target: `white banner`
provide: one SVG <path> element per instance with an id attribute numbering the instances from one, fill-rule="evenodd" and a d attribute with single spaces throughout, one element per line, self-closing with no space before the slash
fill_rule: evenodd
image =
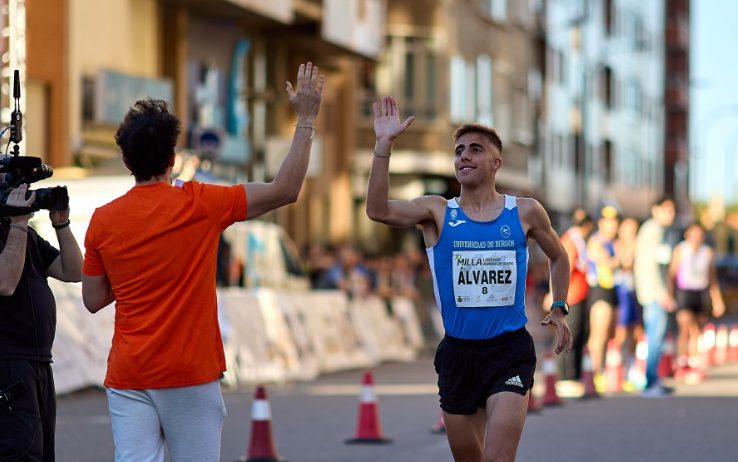
<path id="1" fill-rule="evenodd" d="M 424 341 L 412 301 L 402 298 L 393 299 L 391 308 L 376 296 L 352 302 L 341 291 L 281 291 L 265 288 L 250 290 L 231 288 L 218 290 L 219 316 L 228 371 L 223 382 L 230 386 L 259 383 L 314 379 L 320 373 L 370 367 L 385 360 L 413 360 Z M 113 333 L 115 313 L 112 305 L 92 315 L 83 307 L 80 284 L 66 284 L 49 279 L 57 304 L 57 329 L 53 352 L 53 367 L 57 392 L 63 394 L 89 386 L 102 386 Z"/>

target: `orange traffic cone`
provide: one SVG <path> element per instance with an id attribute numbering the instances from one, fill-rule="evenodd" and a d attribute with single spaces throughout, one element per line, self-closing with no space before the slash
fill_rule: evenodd
<path id="1" fill-rule="evenodd" d="M 431 428 L 431 433 L 438 434 L 446 433 L 446 429 L 444 417 L 443 413 L 444 412 L 439 410 L 439 416 L 437 422 Z"/>
<path id="2" fill-rule="evenodd" d="M 545 380 L 545 385 L 546 389 L 542 404 L 545 406 L 553 406 L 560 405 L 561 401 L 557 394 L 556 389 L 557 376 L 555 360 L 554 359 L 554 354 L 549 350 L 544 354 L 543 369 Z"/>
<path id="3" fill-rule="evenodd" d="M 731 328 L 729 336 L 729 358 L 728 358 L 730 362 L 738 362 L 738 324 L 734 324 Z"/>
<path id="4" fill-rule="evenodd" d="M 582 396 L 583 399 L 599 398 L 599 394 L 596 389 L 594 382 L 594 374 L 592 362 L 588 349 L 585 345 L 583 353 L 582 368 L 582 380 L 584 387 L 584 393 Z"/>
<path id="5" fill-rule="evenodd" d="M 623 366 L 622 355 L 614 340 L 610 340 L 608 343 L 605 362 L 606 368 L 605 372 L 608 392 L 615 393 L 622 391 L 623 384 L 625 377 L 624 367 Z"/>
<path id="6" fill-rule="evenodd" d="M 273 438 L 271 426 L 271 414 L 270 407 L 264 386 L 258 386 L 255 392 L 254 400 L 252 406 L 252 419 L 251 438 L 248 453 L 237 460 L 251 462 L 279 462 L 284 460 L 277 455 Z"/>
<path id="7" fill-rule="evenodd" d="M 646 380 L 645 376 L 646 368 L 646 364 L 648 353 L 648 347 L 647 340 L 644 335 L 636 344 L 635 360 L 627 374 L 627 379 L 635 385 L 636 387 L 641 389 L 645 387 Z"/>
<path id="8" fill-rule="evenodd" d="M 659 377 L 663 378 L 672 377 L 674 376 L 674 363 L 675 345 L 672 335 L 668 333 L 665 339 L 661 357 L 659 362 L 658 373 Z"/>
<path id="9" fill-rule="evenodd" d="M 364 443 L 385 444 L 393 441 L 383 436 L 379 417 L 378 406 L 374 389 L 374 384 L 372 372 L 365 372 L 363 379 L 356 434 L 354 438 L 345 440 L 346 444 Z"/>
<path id="10" fill-rule="evenodd" d="M 714 358 L 717 365 L 723 365 L 727 363 L 728 359 L 728 351 L 729 333 L 727 325 L 722 325 L 717 329 L 716 338 L 716 343 L 715 354 Z"/>
<path id="11" fill-rule="evenodd" d="M 706 379 L 708 375 L 708 370 L 714 363 L 715 330 L 713 324 L 709 330 L 704 330 L 698 339 L 698 354 L 692 357 L 688 358 L 689 369 L 683 378 L 684 382 L 690 384 L 695 384 L 700 383 Z"/>
<path id="12" fill-rule="evenodd" d="M 715 362 L 716 331 L 715 325 L 711 323 L 705 325 L 702 336 L 702 351 L 703 357 L 702 362 L 702 366 L 705 370 L 713 366 Z"/>
<path id="13" fill-rule="evenodd" d="M 674 379 L 678 381 L 682 381 L 691 370 L 691 366 L 696 365 L 696 359 L 692 358 L 688 356 L 680 356 L 677 360 L 673 375 Z"/>

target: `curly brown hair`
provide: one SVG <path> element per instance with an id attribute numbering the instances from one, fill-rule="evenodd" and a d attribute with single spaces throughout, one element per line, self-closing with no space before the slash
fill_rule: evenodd
<path id="1" fill-rule="evenodd" d="M 145 181 L 165 173 L 173 158 L 176 144 L 181 128 L 180 121 L 169 111 L 166 101 L 147 98 L 136 102 L 129 110 L 119 127 L 115 136 L 116 142 L 122 151 L 123 159 L 125 164 L 138 181 Z"/>

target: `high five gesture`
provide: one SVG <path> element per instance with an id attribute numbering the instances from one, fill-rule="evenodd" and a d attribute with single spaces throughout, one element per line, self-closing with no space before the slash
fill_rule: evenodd
<path id="1" fill-rule="evenodd" d="M 374 130 L 377 141 L 386 141 L 391 142 L 395 139 L 410 126 L 415 119 L 414 115 L 409 117 L 404 122 L 400 122 L 399 111 L 396 100 L 392 97 L 383 97 L 380 103 L 373 103 L 374 119 Z"/>
<path id="2" fill-rule="evenodd" d="M 318 66 L 314 66 L 310 61 L 309 63 L 300 65 L 296 81 L 297 89 L 294 89 L 290 81 L 286 82 L 286 90 L 290 101 L 297 114 L 297 118 L 298 126 L 305 125 L 312 125 L 317 117 L 320 107 L 323 88 L 325 77 L 319 74 Z"/>
<path id="3" fill-rule="evenodd" d="M 247 219 L 252 219 L 277 208 L 296 201 L 306 175 L 312 142 L 315 131 L 315 123 L 320 107 L 325 76 L 319 74 L 318 67 L 309 62 L 299 66 L 295 89 L 290 81 L 286 82 L 285 87 L 289 100 L 295 110 L 297 117 L 296 127 L 291 147 L 273 181 L 266 183 L 248 183 L 244 185 L 248 199 Z"/>

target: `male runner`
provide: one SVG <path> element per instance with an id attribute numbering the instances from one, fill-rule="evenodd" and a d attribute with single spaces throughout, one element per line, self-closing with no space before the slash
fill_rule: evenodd
<path id="1" fill-rule="evenodd" d="M 380 105 L 374 104 L 376 142 L 367 198 L 367 213 L 372 220 L 398 227 L 421 226 L 434 279 L 434 286 L 446 333 L 436 352 L 435 365 L 438 376 L 439 392 L 451 451 L 456 461 L 513 461 L 524 424 L 536 361 L 533 342 L 525 327 L 526 322 L 524 293 L 528 259 L 527 238 L 535 238 L 551 262 L 553 302 L 551 313 L 542 321 L 542 325 L 554 325 L 558 332 L 557 354 L 570 348 L 570 332 L 564 317 L 569 308 L 566 302 L 569 277 L 568 257 L 543 208 L 536 200 L 499 194 L 495 187 L 495 175 L 502 165 L 502 144 L 495 131 L 482 125 L 464 125 L 454 132 L 454 161 L 456 176 L 461 185 L 460 197 L 449 200 L 439 196 L 423 196 L 410 201 L 388 199 L 388 169 L 393 141 L 413 122 L 414 116 L 401 123 L 395 98 L 383 97 Z"/>

